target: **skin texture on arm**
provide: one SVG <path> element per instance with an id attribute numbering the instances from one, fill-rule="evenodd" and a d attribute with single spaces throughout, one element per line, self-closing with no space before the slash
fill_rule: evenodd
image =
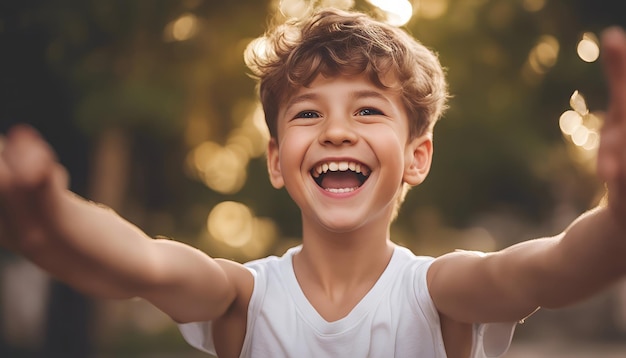
<path id="1" fill-rule="evenodd" d="M 598 161 L 599 178 L 606 182 L 608 190 L 608 204 L 583 214 L 562 233 L 554 237 L 523 242 L 501 251 L 482 255 L 470 252 L 455 252 L 438 258 L 433 264 L 428 275 L 429 288 L 434 301 L 441 314 L 457 322 L 491 322 L 520 320 L 539 307 L 557 308 L 572 304 L 596 293 L 626 274 L 626 37 L 621 29 L 612 28 L 605 31 L 602 38 L 603 60 L 610 92 L 609 107 L 602 132 Z"/>
<path id="2" fill-rule="evenodd" d="M 213 259 L 193 247 L 172 240 L 153 239 L 106 207 L 85 200 L 67 190 L 67 177 L 63 168 L 56 162 L 53 152 L 34 130 L 25 126 L 18 126 L 9 131 L 0 154 L 0 245 L 32 261 L 58 279 L 87 294 L 105 298 L 122 298 L 143 297 L 177 321 L 181 322 L 213 319 L 222 315 L 231 305 L 242 291 L 242 283 L 251 282 L 251 276 L 244 267 Z"/>

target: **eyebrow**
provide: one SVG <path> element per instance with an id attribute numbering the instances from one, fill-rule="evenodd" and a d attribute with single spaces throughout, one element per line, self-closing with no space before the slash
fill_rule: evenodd
<path id="1" fill-rule="evenodd" d="M 372 90 L 359 90 L 352 93 L 351 94 L 352 99 L 375 98 L 380 99 L 385 101 L 390 102 L 388 98 L 380 93 L 376 91 Z M 310 100 L 317 100 L 320 96 L 315 93 L 307 93 L 293 97 L 287 102 L 286 109 L 298 103 L 303 102 Z"/>
<path id="2" fill-rule="evenodd" d="M 314 93 L 306 93 L 301 95 L 300 95 L 290 98 L 285 107 L 285 109 L 287 109 L 296 104 L 310 100 L 314 100 L 318 98 L 320 96 Z"/>
<path id="3" fill-rule="evenodd" d="M 389 102 L 389 99 L 385 96 L 379 92 L 371 90 L 358 90 L 360 91 L 355 91 L 352 95 L 352 97 L 356 99 L 367 98 L 376 98 Z"/>

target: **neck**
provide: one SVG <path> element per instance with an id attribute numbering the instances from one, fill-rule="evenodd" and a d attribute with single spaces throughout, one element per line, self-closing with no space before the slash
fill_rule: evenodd
<path id="1" fill-rule="evenodd" d="M 378 230 L 373 230 L 369 228 L 363 228 L 354 232 L 346 233 L 335 233 L 317 229 L 303 227 L 303 242 L 302 249 L 295 259 L 296 270 L 318 284 L 326 290 L 330 291 L 339 286 L 348 287 L 367 281 L 377 280 L 387 266 L 393 252 L 394 244 L 390 241 L 388 227 Z"/>

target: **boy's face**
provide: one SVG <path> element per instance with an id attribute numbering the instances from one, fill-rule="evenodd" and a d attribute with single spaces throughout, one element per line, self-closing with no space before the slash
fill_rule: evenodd
<path id="1" fill-rule="evenodd" d="M 277 126 L 278 138 L 272 139 L 268 149 L 268 167 L 272 184 L 278 189 L 284 185 L 303 213 L 303 220 L 312 220 L 304 224 L 320 225 L 325 229 L 334 232 L 353 231 L 375 220 L 382 225 L 388 226 L 397 198 L 401 191 L 403 181 L 415 186 L 424 180 L 429 170 L 432 156 L 432 143 L 430 134 L 409 140 L 408 119 L 398 91 L 376 87 L 366 76 L 343 76 L 327 78 L 320 75 L 309 86 L 298 89 L 279 108 Z"/>

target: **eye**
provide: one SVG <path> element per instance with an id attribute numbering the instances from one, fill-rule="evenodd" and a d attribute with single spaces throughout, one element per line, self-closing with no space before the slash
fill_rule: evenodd
<path id="1" fill-rule="evenodd" d="M 303 118 L 308 119 L 315 118 L 319 118 L 321 117 L 320 114 L 314 111 L 310 111 L 309 110 L 305 111 L 302 111 L 295 115 L 294 118 Z"/>
<path id="2" fill-rule="evenodd" d="M 373 108 L 365 108 L 358 110 L 355 115 L 362 116 L 379 115 L 383 115 L 383 112 L 377 109 Z"/>

